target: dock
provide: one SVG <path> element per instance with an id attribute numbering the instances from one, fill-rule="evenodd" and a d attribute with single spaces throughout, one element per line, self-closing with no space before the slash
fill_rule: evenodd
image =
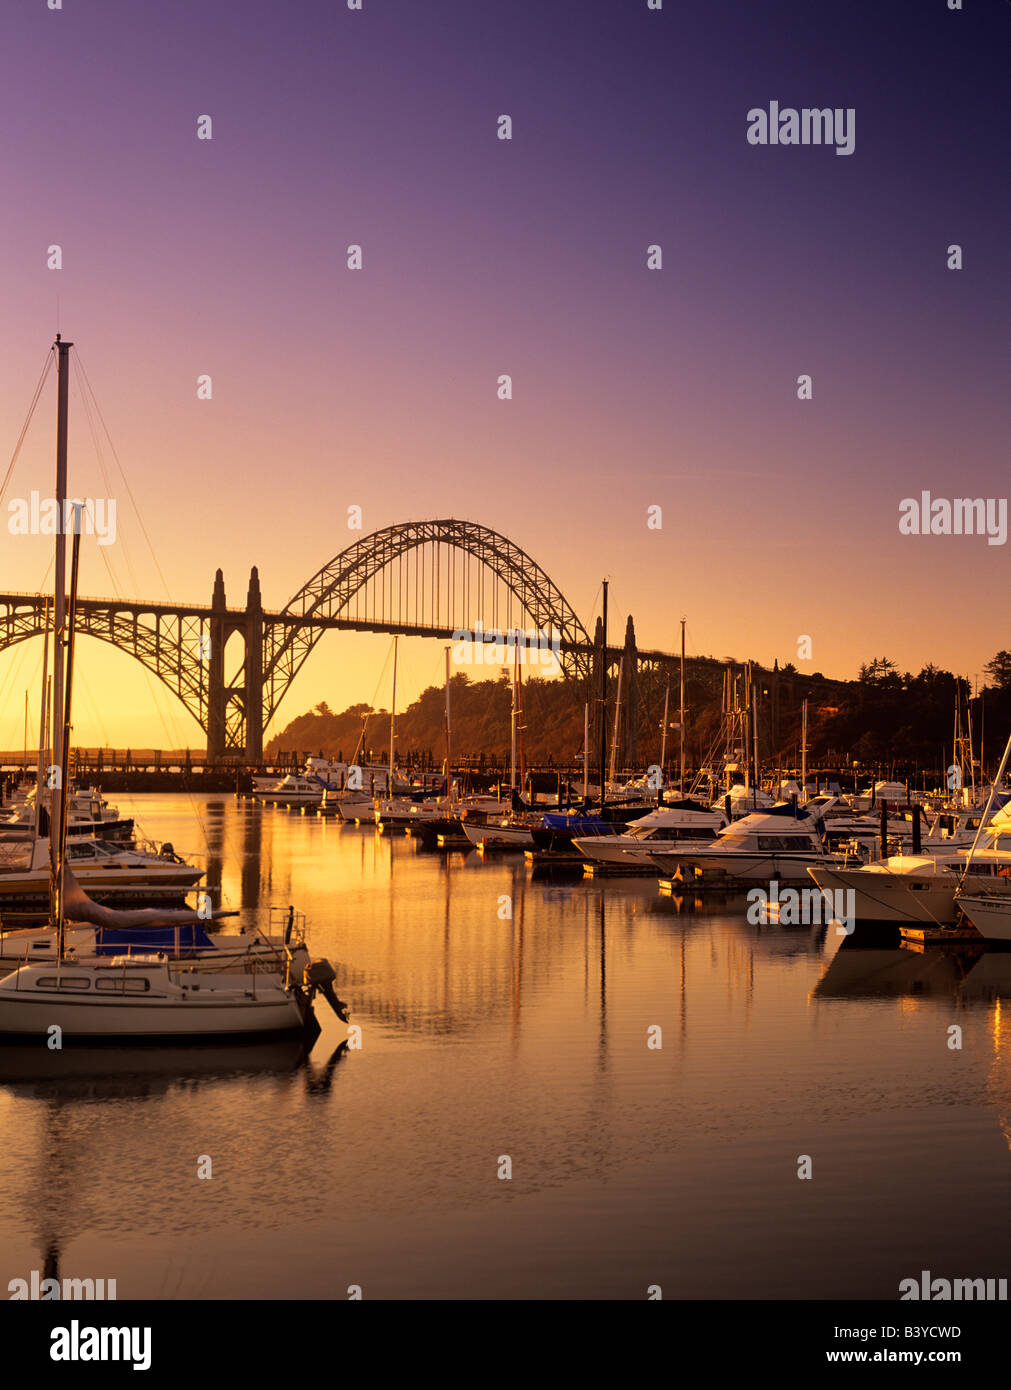
<path id="1" fill-rule="evenodd" d="M 956 944 L 966 943 L 973 944 L 981 944 L 986 940 L 979 931 L 968 925 L 953 927 L 929 925 L 920 927 L 899 926 L 901 940 L 917 946 Z"/>

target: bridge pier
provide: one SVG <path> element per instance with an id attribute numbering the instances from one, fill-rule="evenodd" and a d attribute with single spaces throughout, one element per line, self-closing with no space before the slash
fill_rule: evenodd
<path id="1" fill-rule="evenodd" d="M 224 616 L 226 601 L 222 569 L 217 569 L 212 598 L 212 615 L 209 622 L 210 646 L 208 667 L 207 758 L 209 762 L 217 762 L 224 756 L 226 737 L 226 697 L 224 679 L 224 657 L 227 634 Z"/>
<path id="2" fill-rule="evenodd" d="M 246 608 L 247 618 L 245 629 L 245 680 L 244 687 L 245 761 L 250 764 L 260 764 L 263 760 L 263 651 L 264 641 L 262 601 L 257 566 L 251 568 Z"/>

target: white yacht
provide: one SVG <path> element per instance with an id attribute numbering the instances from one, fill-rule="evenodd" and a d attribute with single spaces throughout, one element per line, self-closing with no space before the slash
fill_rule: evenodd
<path id="1" fill-rule="evenodd" d="M 725 826 L 707 846 L 690 845 L 650 851 L 650 858 L 665 877 L 677 877 L 698 887 L 717 887 L 729 890 L 750 883 L 767 884 L 774 879 L 783 884 L 807 883 L 807 868 L 822 865 L 844 865 L 844 856 L 830 853 L 824 848 L 820 820 L 790 806 L 778 806 L 768 810 L 751 813 Z"/>
<path id="2" fill-rule="evenodd" d="M 196 886 L 204 876 L 204 870 L 183 861 L 167 843 L 159 852 L 83 837 L 76 837 L 67 843 L 66 860 L 83 886 L 100 899 L 133 895 L 150 896 L 157 891 L 179 896 Z M 50 886 L 50 846 L 48 837 L 0 836 L 0 907 L 12 905 L 20 900 L 48 898 Z"/>
<path id="3" fill-rule="evenodd" d="M 110 805 L 93 786 L 85 791 L 69 790 L 67 796 L 67 835 L 98 835 L 105 839 L 128 840 L 133 834 L 134 820 L 121 818 L 117 807 Z M 44 789 L 40 798 L 34 786 L 17 805 L 6 808 L 0 823 L 0 831 L 34 831 L 40 800 L 47 824 L 50 811 L 52 792 Z"/>
<path id="4" fill-rule="evenodd" d="M 997 813 L 983 831 L 979 845 L 970 856 L 971 847 L 924 845 L 924 853 L 893 855 L 861 867 L 825 865 L 811 867 L 810 876 L 820 889 L 829 891 L 852 890 L 855 921 L 918 926 L 954 925 L 957 919 L 956 892 L 968 895 L 999 893 L 1011 870 L 1011 809 L 1006 808 Z"/>
<path id="5" fill-rule="evenodd" d="M 955 893 L 955 904 L 986 941 L 1011 942 L 1011 886 L 1006 879 L 1000 879 L 1000 891 L 994 891 L 998 886 L 996 882 L 986 891 L 981 892 L 977 890 Z"/>
<path id="6" fill-rule="evenodd" d="M 462 823 L 463 833 L 478 849 L 497 848 L 501 849 L 512 848 L 524 850 L 533 847 L 534 841 L 530 824 L 512 817 L 505 817 L 500 820 L 489 818 L 484 824 L 465 819 Z M 538 824 L 541 817 L 537 817 Z"/>
<path id="7" fill-rule="evenodd" d="M 372 803 L 374 797 L 386 794 L 390 776 L 389 767 L 373 765 L 357 765 L 357 775 L 361 780 L 361 786 L 348 787 L 348 776 L 354 765 L 311 756 L 298 774 L 289 774 L 266 786 L 256 785 L 268 779 L 254 779 L 254 798 L 267 803 L 294 805 L 319 805 L 326 799 L 339 805 L 346 800 L 349 804 Z"/>
<path id="8" fill-rule="evenodd" d="M 572 844 L 588 863 L 630 868 L 636 867 L 657 869 L 650 856 L 656 851 L 671 846 L 683 849 L 690 847 L 699 848 L 709 845 L 728 821 L 724 810 L 707 807 L 689 798 L 666 804 L 631 822 L 622 834 L 575 837 Z"/>

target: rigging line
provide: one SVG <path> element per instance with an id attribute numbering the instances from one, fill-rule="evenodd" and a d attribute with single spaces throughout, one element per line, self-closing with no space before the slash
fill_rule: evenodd
<path id="1" fill-rule="evenodd" d="M 46 379 L 51 368 L 54 355 L 51 347 L 47 352 L 45 362 L 37 384 L 9 464 L 0 487 L 0 501 L 3 498 L 18 458 Z"/>
<path id="2" fill-rule="evenodd" d="M 81 387 L 81 379 L 75 371 L 75 383 L 92 439 L 99 465 L 110 501 L 112 497 L 112 482 L 106 466 L 91 407 L 87 396 Z M 135 595 L 140 592 L 126 542 L 122 539 L 121 544 L 125 564 Z M 107 547 L 100 547 L 111 575 L 110 563 L 104 552 Z M 115 596 L 121 597 L 118 588 Z M 79 360 L 74 366 L 79 366 Z"/>
<path id="3" fill-rule="evenodd" d="M 151 703 L 157 714 L 168 744 L 175 744 L 177 748 L 186 744 L 180 745 L 178 739 L 178 730 L 174 732 L 169 728 L 165 715 L 156 698 L 157 693 L 153 687 L 151 674 L 146 665 L 141 661 L 141 667 L 149 693 Z M 185 788 L 185 794 L 205 845 L 205 852 L 209 853 L 209 841 L 207 831 L 202 818 L 199 813 L 192 788 Z M 98 547 L 102 554 L 114 591 L 113 596 L 122 601 L 122 595 L 114 574 L 104 553 L 105 547 Z M 117 650 L 126 650 L 121 648 L 117 646 Z"/>
<path id="4" fill-rule="evenodd" d="M 16 688 L 16 681 L 19 681 L 22 668 L 26 659 L 27 649 L 25 642 L 19 642 L 18 651 L 0 686 L 0 707 L 4 707 Z M 18 722 L 22 722 L 23 711 L 19 711 L 17 717 Z M 29 685 L 35 685 L 35 672 L 33 675 Z M 41 652 L 36 662 L 36 672 L 41 659 Z"/>
<path id="5" fill-rule="evenodd" d="M 169 587 L 159 563 L 141 514 L 134 497 L 127 477 L 123 468 L 99 403 L 95 395 L 79 352 L 75 356 L 84 381 L 90 394 L 109 443 L 112 454 L 118 468 L 131 503 L 137 516 L 143 534 L 166 595 L 171 599 Z"/>
<path id="6" fill-rule="evenodd" d="M 87 396 L 82 389 L 79 376 L 75 373 L 74 382 L 89 430 L 108 498 L 112 498 L 112 481 L 106 465 L 95 425 L 94 418 Z M 127 547 L 124 540 L 122 548 L 124 557 L 134 590 L 134 594 L 138 592 L 135 576 L 130 561 Z M 104 547 L 100 547 L 104 557 Z M 110 564 L 106 559 L 107 570 Z"/>

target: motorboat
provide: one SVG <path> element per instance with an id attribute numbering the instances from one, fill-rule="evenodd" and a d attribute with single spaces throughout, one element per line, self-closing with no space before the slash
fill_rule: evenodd
<path id="1" fill-rule="evenodd" d="M 863 866 L 814 865 L 809 875 L 823 891 L 852 891 L 853 916 L 856 921 L 918 926 L 955 925 L 958 915 L 957 892 L 969 897 L 982 894 L 999 894 L 1011 873 L 1011 808 L 1005 806 L 982 830 L 977 848 L 925 841 L 922 854 L 895 854 Z"/>
<path id="2" fill-rule="evenodd" d="M 121 817 L 117 807 L 111 806 L 101 795 L 96 787 L 85 790 L 67 791 L 67 833 L 71 836 L 99 836 L 103 839 L 128 841 L 133 837 L 134 819 Z M 48 826 L 52 792 L 44 790 L 40 798 L 34 786 L 17 806 L 8 808 L 8 813 L 0 823 L 0 832 L 11 830 L 34 830 L 40 810 L 44 813 L 44 824 Z"/>
<path id="3" fill-rule="evenodd" d="M 1011 942 L 1011 882 L 1003 878 L 1000 882 L 1000 891 L 994 891 L 994 884 L 989 891 L 972 890 L 956 892 L 954 901 L 957 907 L 972 924 L 985 940 L 997 942 Z"/>
<path id="4" fill-rule="evenodd" d="M 505 817 L 500 820 L 489 819 L 482 824 L 465 819 L 462 825 L 463 832 L 471 843 L 481 850 L 492 848 L 525 850 L 533 847 L 534 843 L 531 824 L 512 817 Z"/>
<path id="5" fill-rule="evenodd" d="M 159 895 L 178 897 L 193 889 L 204 876 L 204 870 L 185 862 L 168 843 L 155 850 L 80 836 L 68 841 L 65 858 L 84 887 L 101 901 L 135 896 L 148 897 Z M 48 899 L 50 888 L 50 848 L 48 836 L 0 835 L 0 908 L 27 901 Z"/>
<path id="6" fill-rule="evenodd" d="M 711 843 L 717 834 L 728 822 L 724 811 L 711 808 L 690 799 L 684 799 L 664 805 L 629 823 L 624 833 L 574 837 L 572 842 L 577 851 L 592 863 L 623 867 L 657 868 L 650 858 L 651 853 L 672 843 L 681 848 L 690 844 L 698 848 Z"/>
<path id="7" fill-rule="evenodd" d="M 751 883 L 807 883 L 809 867 L 843 865 L 846 861 L 844 856 L 832 853 L 825 848 L 820 819 L 791 805 L 783 805 L 752 813 L 726 825 L 707 846 L 689 845 L 651 851 L 650 858 L 665 877 L 677 877 L 696 886 L 731 888 Z"/>

